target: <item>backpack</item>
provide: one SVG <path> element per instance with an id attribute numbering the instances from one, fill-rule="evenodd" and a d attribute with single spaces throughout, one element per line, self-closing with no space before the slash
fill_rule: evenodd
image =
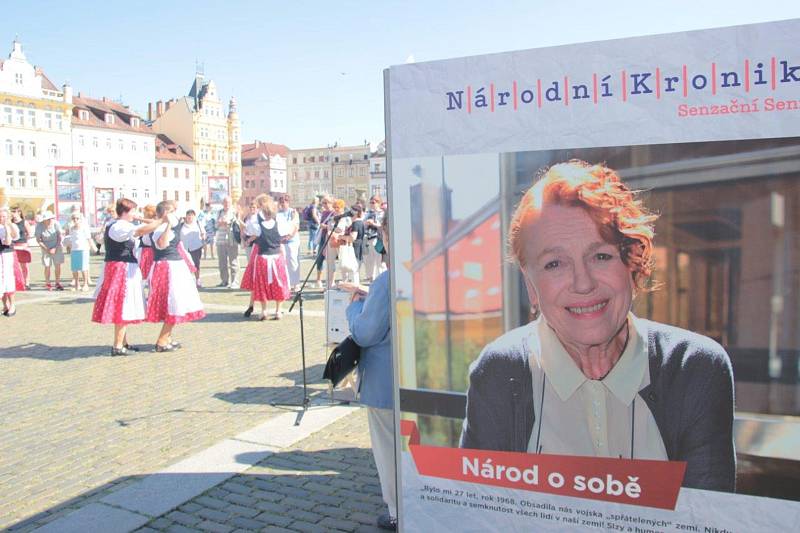
<path id="1" fill-rule="evenodd" d="M 241 230 L 239 226 L 238 222 L 233 222 L 231 229 L 233 238 L 234 240 L 237 244 L 241 244 L 242 240 L 241 235 Z"/>
<path id="2" fill-rule="evenodd" d="M 302 215 L 304 220 L 309 222 L 313 222 L 313 205 L 309 205 L 304 208 Z"/>

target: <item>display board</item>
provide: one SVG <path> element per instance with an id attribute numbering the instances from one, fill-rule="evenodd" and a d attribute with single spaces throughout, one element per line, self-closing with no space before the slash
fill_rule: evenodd
<path id="1" fill-rule="evenodd" d="M 55 167 L 54 171 L 55 175 L 54 185 L 55 187 L 55 214 L 58 221 L 63 227 L 67 225 L 70 215 L 76 211 L 81 213 L 85 213 L 85 205 L 83 171 L 83 167 Z"/>
<path id="2" fill-rule="evenodd" d="M 735 531 L 787 531 L 800 529 L 800 86 L 799 20 L 529 50 L 393 67 L 385 75 L 390 178 L 392 287 L 401 529 L 408 531 Z"/>
<path id="3" fill-rule="evenodd" d="M 220 208 L 225 197 L 230 195 L 230 178 L 227 176 L 213 176 L 208 178 L 208 203 L 212 205 L 215 209 Z"/>

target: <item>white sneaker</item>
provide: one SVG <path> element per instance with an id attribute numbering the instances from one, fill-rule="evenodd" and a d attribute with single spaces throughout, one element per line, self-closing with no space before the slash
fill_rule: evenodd
<path id="1" fill-rule="evenodd" d="M 202 288 L 202 283 L 200 279 L 197 279 L 196 283 L 196 287 L 198 288 Z"/>
<path id="2" fill-rule="evenodd" d="M 322 288 L 322 282 L 320 281 L 316 281 L 315 284 L 315 288 L 320 289 Z"/>
<path id="3" fill-rule="evenodd" d="M 237 283 L 233 283 L 229 285 L 229 288 L 235 290 L 240 288 L 239 284 Z"/>

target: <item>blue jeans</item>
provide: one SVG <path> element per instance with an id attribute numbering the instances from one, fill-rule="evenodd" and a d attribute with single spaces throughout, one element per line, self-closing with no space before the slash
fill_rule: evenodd
<path id="1" fill-rule="evenodd" d="M 312 251 L 317 248 L 316 241 L 317 234 L 318 232 L 318 228 L 309 227 L 308 231 L 309 233 L 309 238 L 307 246 L 307 250 Z"/>

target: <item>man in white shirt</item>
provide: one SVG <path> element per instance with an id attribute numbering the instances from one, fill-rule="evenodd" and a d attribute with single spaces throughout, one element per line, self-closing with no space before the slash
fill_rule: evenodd
<path id="1" fill-rule="evenodd" d="M 238 220 L 237 213 L 231 207 L 231 198 L 227 195 L 223 200 L 223 205 L 217 216 L 216 246 L 217 250 L 219 272 L 221 280 L 220 287 L 226 286 L 233 289 L 238 288 L 237 276 L 239 267 L 238 260 L 238 244 L 234 237 L 233 230 L 233 226 L 238 224 Z"/>
<path id="2" fill-rule="evenodd" d="M 300 273 L 299 250 L 300 243 L 299 230 L 299 217 L 297 211 L 290 206 L 290 196 L 286 194 L 280 198 L 278 203 L 279 207 L 278 211 L 276 215 L 276 219 L 290 229 L 290 233 L 283 237 L 283 243 L 284 253 L 286 258 L 289 277 L 289 283 L 292 290 L 296 290 L 300 280 Z"/>

